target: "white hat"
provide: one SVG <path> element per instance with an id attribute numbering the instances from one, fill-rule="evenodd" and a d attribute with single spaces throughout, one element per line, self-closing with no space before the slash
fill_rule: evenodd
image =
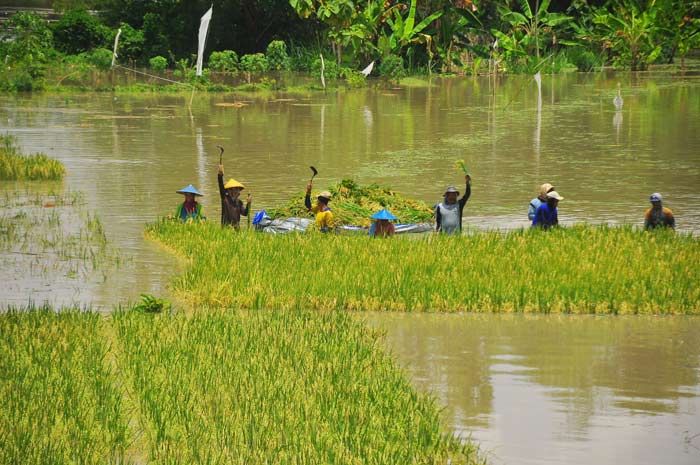
<path id="1" fill-rule="evenodd" d="M 560 196 L 556 191 L 552 191 L 547 193 L 547 198 L 550 198 L 555 199 L 560 201 L 565 199 L 563 198 L 565 197 Z"/>
<path id="2" fill-rule="evenodd" d="M 653 193 L 650 197 L 650 202 L 661 202 L 662 200 L 662 195 L 659 193 Z"/>

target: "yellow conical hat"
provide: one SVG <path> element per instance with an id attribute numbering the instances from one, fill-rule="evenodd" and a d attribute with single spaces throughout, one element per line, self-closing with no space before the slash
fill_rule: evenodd
<path id="1" fill-rule="evenodd" d="M 236 188 L 244 189 L 245 187 L 243 184 L 232 178 L 231 178 L 225 183 L 224 187 L 225 189 Z"/>

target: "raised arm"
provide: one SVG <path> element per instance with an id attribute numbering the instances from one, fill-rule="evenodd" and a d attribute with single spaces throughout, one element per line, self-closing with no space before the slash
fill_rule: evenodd
<path id="1" fill-rule="evenodd" d="M 312 184 L 308 182 L 306 189 L 306 193 L 304 201 L 305 202 L 305 206 L 310 212 L 312 208 L 310 197 L 311 195 Z"/>
<path id="2" fill-rule="evenodd" d="M 470 197 L 471 193 L 471 179 L 469 175 L 465 175 L 465 191 L 464 195 L 459 201 L 459 206 L 462 210 Z"/>
<path id="3" fill-rule="evenodd" d="M 223 164 L 219 165 L 218 173 L 217 177 L 220 195 L 223 199 L 225 196 L 225 192 L 223 179 L 224 173 Z"/>

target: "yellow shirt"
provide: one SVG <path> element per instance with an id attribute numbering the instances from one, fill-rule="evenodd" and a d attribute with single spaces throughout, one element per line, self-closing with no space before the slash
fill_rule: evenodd
<path id="1" fill-rule="evenodd" d="M 326 231 L 334 227 L 334 220 L 332 212 L 330 209 L 323 211 L 321 206 L 317 204 L 317 205 L 312 208 L 312 211 L 315 215 L 315 223 L 317 228 L 322 231 Z"/>

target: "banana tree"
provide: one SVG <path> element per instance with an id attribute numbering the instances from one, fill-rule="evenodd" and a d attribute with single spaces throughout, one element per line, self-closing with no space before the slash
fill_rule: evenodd
<path id="1" fill-rule="evenodd" d="M 404 19 L 399 9 L 394 9 L 392 17 L 387 18 L 386 22 L 389 27 L 390 33 L 379 38 L 378 47 L 385 56 L 391 53 L 400 54 L 405 49 L 410 62 L 415 51 L 415 46 L 421 44 L 425 45 L 430 58 L 432 58 L 432 36 L 423 32 L 427 28 L 435 21 L 442 16 L 443 11 L 438 11 L 434 12 L 416 24 L 416 18 L 417 0 L 411 0 L 411 4 L 407 15 Z"/>
<path id="2" fill-rule="evenodd" d="M 365 61 L 371 58 L 379 58 L 379 49 L 377 45 L 382 29 L 395 10 L 401 9 L 401 3 L 390 5 L 382 0 L 368 0 L 366 4 L 349 27 L 341 32 L 345 43 L 349 43 L 353 48 L 356 57 L 362 57 Z"/>
<path id="3" fill-rule="evenodd" d="M 535 10 L 532 9 L 528 0 L 519 0 L 520 9 L 522 13 L 510 9 L 504 6 L 499 6 L 498 11 L 502 19 L 506 21 L 510 26 L 513 32 L 517 31 L 521 31 L 524 35 L 522 39 L 523 44 L 531 54 L 533 48 L 538 61 L 542 47 L 540 45 L 540 35 L 546 35 L 551 45 L 556 45 L 556 34 L 558 30 L 564 29 L 571 25 L 573 20 L 570 16 L 559 13 L 553 13 L 548 11 L 551 1 L 549 0 L 536 0 Z"/>
<path id="4" fill-rule="evenodd" d="M 327 25 L 329 28 L 328 36 L 331 41 L 331 45 L 336 54 L 337 63 L 340 64 L 342 57 L 342 50 L 347 41 L 342 32 L 346 30 L 352 25 L 357 14 L 356 3 L 351 0 L 289 0 L 290 5 L 300 17 L 307 18 L 313 15 L 321 22 Z"/>

